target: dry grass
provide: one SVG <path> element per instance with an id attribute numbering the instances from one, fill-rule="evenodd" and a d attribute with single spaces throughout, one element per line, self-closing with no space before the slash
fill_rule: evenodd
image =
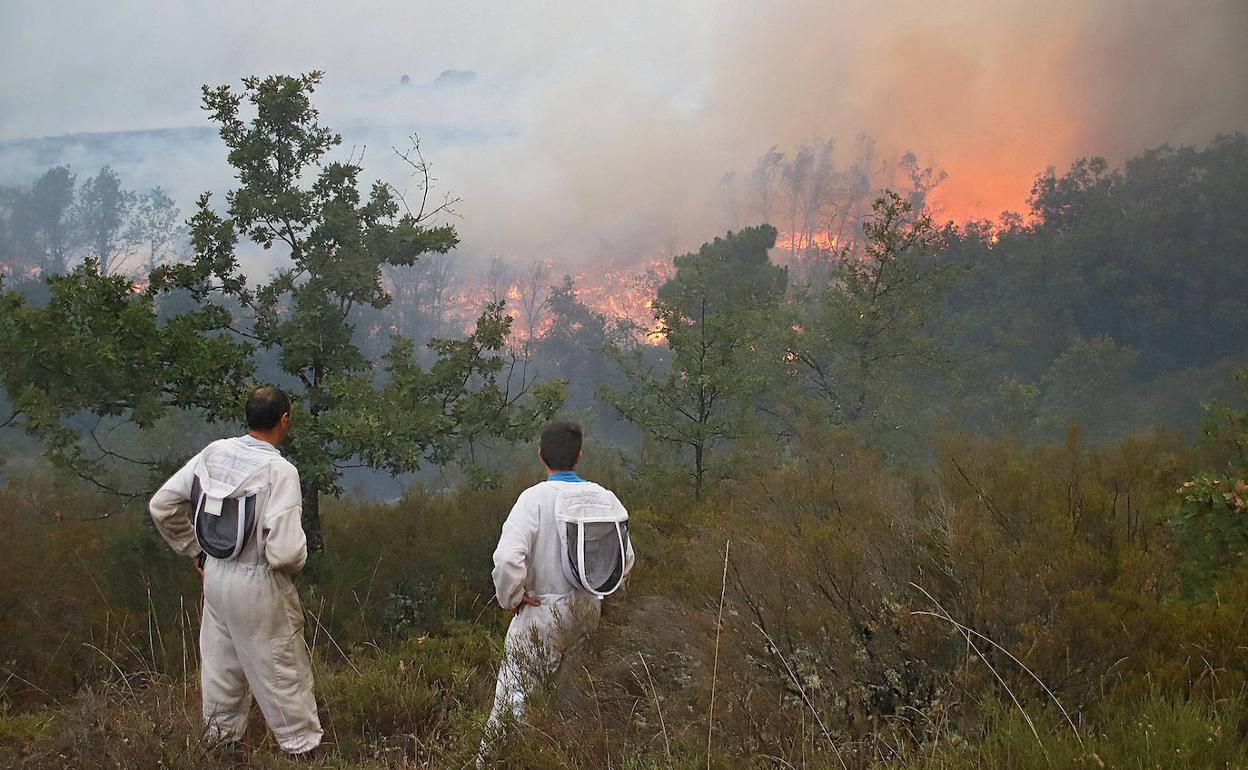
<path id="1" fill-rule="evenodd" d="M 635 505 L 632 530 L 640 560 L 628 594 L 609 601 L 595 642 L 568 670 L 577 698 L 540 695 L 499 754 L 508 768 L 788 768 L 850 770 L 889 766 L 929 769 L 1154 766 L 1243 767 L 1248 743 L 1243 636 L 1248 609 L 1248 573 L 1231 570 L 1205 600 L 1169 591 L 1179 554 L 1163 526 L 1167 488 L 1185 471 L 1174 455 L 1162 471 L 1154 466 L 1159 444 L 1138 441 L 1097 455 L 1068 447 L 1025 448 L 1003 444 L 951 444 L 938 474 L 903 474 L 847 439 L 825 436 L 820 448 L 727 485 L 701 505 L 655 490 L 621 490 Z M 0 490 L 0 518 L 19 549 L 0 575 L 0 599 L 10 607 L 0 621 L 0 768 L 291 768 L 256 715 L 236 757 L 210 755 L 199 740 L 199 701 L 196 681 L 197 587 L 185 564 L 168 556 L 137 516 L 91 524 L 54 519 L 45 512 L 93 504 L 91 497 L 35 480 Z M 490 702 L 505 620 L 489 603 L 488 555 L 515 488 L 411 497 L 395 507 L 334 503 L 325 511 L 331 551 L 302 586 L 329 749 L 313 766 L 341 768 L 461 768 L 473 762 Z"/>

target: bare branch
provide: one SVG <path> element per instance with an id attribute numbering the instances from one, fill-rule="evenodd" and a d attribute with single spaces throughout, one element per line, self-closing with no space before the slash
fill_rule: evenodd
<path id="1" fill-rule="evenodd" d="M 123 461 L 136 465 L 152 468 L 158 467 L 159 463 L 154 461 L 146 460 L 138 460 L 108 449 L 102 443 L 98 437 L 96 432 L 103 418 L 97 417 L 95 424 L 85 430 L 90 437 L 102 456 Z"/>
<path id="2" fill-rule="evenodd" d="M 423 156 L 419 135 L 411 135 L 412 147 L 406 151 L 401 151 L 397 148 L 392 148 L 396 155 L 412 169 L 408 179 L 415 178 L 420 189 L 420 201 L 417 210 L 413 211 L 405 193 L 392 185 L 387 185 L 403 206 L 406 212 L 419 224 L 429 220 L 441 214 L 447 214 L 451 216 L 459 216 L 455 208 L 463 199 L 445 194 L 441 203 L 433 208 L 429 208 L 430 204 L 429 200 L 431 191 L 436 185 L 437 179 L 431 175 L 431 166 Z"/>

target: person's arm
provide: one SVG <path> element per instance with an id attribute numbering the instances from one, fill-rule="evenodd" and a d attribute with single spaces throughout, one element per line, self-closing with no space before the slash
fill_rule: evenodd
<path id="1" fill-rule="evenodd" d="M 298 472 L 293 466 L 286 462 L 274 461 L 271 466 L 270 491 L 264 514 L 264 557 L 272 570 L 289 574 L 297 573 L 303 568 L 307 557 L 307 542 L 301 519 L 302 511 L 302 500 Z"/>
<path id="2" fill-rule="evenodd" d="M 159 533 L 174 551 L 180 555 L 195 558 L 202 552 L 196 538 L 192 522 L 180 508 L 182 504 L 189 502 L 194 481 L 193 467 L 196 458 L 191 459 L 158 489 L 149 502 L 149 513 Z"/>
<path id="3" fill-rule="evenodd" d="M 503 609 L 517 610 L 525 599 L 525 583 L 527 576 L 526 560 L 532 549 L 537 535 L 540 511 L 523 493 L 513 507 L 503 526 L 499 541 L 493 556 L 494 567 L 492 575 L 496 590 L 497 601 Z"/>

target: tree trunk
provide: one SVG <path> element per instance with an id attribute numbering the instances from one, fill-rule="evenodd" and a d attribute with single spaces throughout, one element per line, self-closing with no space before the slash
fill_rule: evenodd
<path id="1" fill-rule="evenodd" d="M 321 528 L 319 504 L 319 491 L 305 482 L 302 486 L 302 524 L 307 540 L 309 554 L 318 553 L 323 550 L 323 537 Z"/>
<path id="2" fill-rule="evenodd" d="M 705 470 L 704 465 L 704 447 L 702 443 L 698 443 L 694 445 L 695 455 L 695 500 L 700 501 L 702 492 L 703 480 Z"/>

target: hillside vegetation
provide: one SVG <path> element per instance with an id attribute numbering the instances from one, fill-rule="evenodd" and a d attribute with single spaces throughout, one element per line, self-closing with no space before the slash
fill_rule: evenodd
<path id="1" fill-rule="evenodd" d="M 654 286 L 652 341 L 584 305 L 569 279 L 525 300 L 527 337 L 519 344 L 506 302 L 486 303 L 472 332 L 455 332 L 426 300 L 445 291 L 446 259 L 459 240 L 438 206 L 415 208 L 384 183 L 361 193 L 359 162 L 329 160 L 341 138 L 316 122 L 314 73 L 204 89 L 240 182 L 219 208 L 205 193 L 190 221 L 190 255 L 168 254 L 177 213 L 156 190 L 136 199 L 107 168 L 80 184 L 64 167 L 0 196 L 0 360 L 0 767 L 286 768 L 257 713 L 242 750 L 210 755 L 201 741 L 196 654 L 201 586 L 190 564 L 170 554 L 143 512 L 151 487 L 209 439 L 235 431 L 241 397 L 257 382 L 288 384 L 296 400 L 288 454 L 300 469 L 312 557 L 299 583 L 329 749 L 314 765 L 338 768 L 458 768 L 473 763 L 493 690 L 507 616 L 492 602 L 491 551 L 516 494 L 539 479 L 532 436 L 556 412 L 585 421 L 589 437 L 582 474 L 615 490 L 628 507 L 638 564 L 625 592 L 609 600 L 592 647 L 565 664 L 569 685 L 544 694 L 492 759 L 506 768 L 1248 768 L 1248 358 L 1248 136 L 1223 136 L 1204 148 L 1157 148 L 1114 169 L 1096 158 L 1038 176 L 1027 217 L 942 226 L 925 207 L 934 175 L 905 158 L 915 189 L 878 191 L 852 167 L 814 167 L 850 199 L 825 201 L 845 228 L 825 238 L 817 206 L 780 266 L 775 226 L 750 222 L 674 259 L 670 277 Z M 137 205 L 162 220 L 142 231 L 151 270 L 128 275 L 119 216 Z M 349 490 L 349 470 L 409 481 L 402 498 L 381 504 Z M 240 238 L 290 257 L 273 276 L 243 276 L 236 253 Z M 794 178 L 793 160 L 773 150 L 765 179 Z"/>

